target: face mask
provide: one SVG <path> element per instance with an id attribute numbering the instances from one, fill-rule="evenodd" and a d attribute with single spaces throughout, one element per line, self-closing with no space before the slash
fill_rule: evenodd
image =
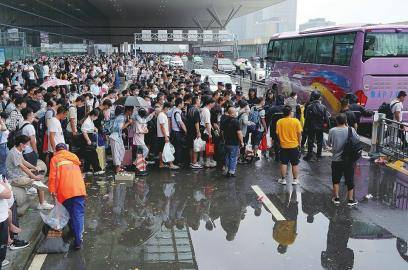
<path id="1" fill-rule="evenodd" d="M 87 102 L 87 106 L 93 106 L 93 100 L 88 100 Z"/>

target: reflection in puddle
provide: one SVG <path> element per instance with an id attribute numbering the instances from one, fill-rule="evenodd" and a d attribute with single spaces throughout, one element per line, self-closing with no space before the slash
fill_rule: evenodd
<path id="1" fill-rule="evenodd" d="M 404 238 L 395 238 L 396 232 L 384 227 L 361 215 L 360 211 L 342 206 L 334 207 L 330 202 L 328 193 L 309 192 L 306 188 L 273 186 L 273 189 L 262 188 L 268 197 L 285 217 L 285 221 L 276 222 L 272 216 L 257 198 L 251 187 L 252 181 L 238 177 L 228 181 L 215 173 L 202 175 L 192 173 L 187 176 L 181 172 L 173 176 L 152 173 L 146 180 L 140 179 L 135 182 L 115 182 L 99 179 L 91 184 L 86 215 L 85 256 L 89 269 L 103 269 L 107 265 L 114 269 L 218 269 L 241 269 L 262 268 L 272 265 L 277 269 L 289 268 L 312 269 L 347 269 L 369 267 L 376 269 L 383 269 L 387 263 L 393 269 L 404 269 L 407 265 L 407 244 Z M 360 199 L 373 193 L 374 199 L 399 209 L 405 193 L 395 193 L 397 182 L 406 187 L 406 183 L 384 175 L 366 183 L 363 179 L 372 178 L 371 173 L 377 173 L 373 168 L 368 170 L 361 167 L 356 181 Z M 384 186 L 394 181 L 394 193 Z M 375 252 L 380 252 L 382 260 L 378 261 L 378 257 L 372 258 Z M 205 179 L 224 179 L 218 182 Z M 396 198 L 389 203 L 391 197 Z"/>

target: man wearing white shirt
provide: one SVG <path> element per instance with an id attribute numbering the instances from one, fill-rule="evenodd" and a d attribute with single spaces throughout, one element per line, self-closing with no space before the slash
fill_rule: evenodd
<path id="1" fill-rule="evenodd" d="M 203 132 L 203 139 L 207 142 L 211 141 L 212 139 L 212 131 L 211 118 L 211 114 L 210 112 L 212 108 L 213 108 L 215 104 L 215 100 L 211 98 L 209 98 L 203 102 L 204 106 L 200 114 L 201 122 L 200 124 L 204 131 Z M 214 161 L 212 156 L 206 156 L 206 159 L 205 166 L 211 168 L 216 167 L 217 163 Z"/>
<path id="2" fill-rule="evenodd" d="M 48 149 L 49 153 L 54 153 L 55 151 L 55 146 L 60 143 L 64 143 L 65 145 L 65 140 L 63 134 L 63 132 L 60 121 L 66 119 L 67 113 L 67 109 L 65 106 L 61 106 L 57 109 L 57 113 L 56 116 L 50 119 L 48 123 L 49 138 Z"/>
<path id="3" fill-rule="evenodd" d="M 159 167 L 161 168 L 165 168 L 165 167 L 162 154 L 163 154 L 163 149 L 166 143 L 169 143 L 169 123 L 167 115 L 167 113 L 171 107 L 170 103 L 165 102 L 163 105 L 162 109 L 157 118 L 157 142 L 159 154 Z M 180 168 L 172 163 L 174 162 L 169 162 L 170 166 L 168 167 L 171 169 L 178 169 Z"/>

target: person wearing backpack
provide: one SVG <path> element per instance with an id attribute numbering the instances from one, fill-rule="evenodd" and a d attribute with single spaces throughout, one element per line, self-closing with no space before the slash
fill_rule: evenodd
<path id="1" fill-rule="evenodd" d="M 343 113 L 336 116 L 336 120 L 337 126 L 329 130 L 328 143 L 332 148 L 332 161 L 331 165 L 332 171 L 332 177 L 333 189 L 332 202 L 336 205 L 340 204 L 339 193 L 339 184 L 342 177 L 344 176 L 347 189 L 348 206 L 354 206 L 358 203 L 354 198 L 353 188 L 354 190 L 354 176 L 355 160 L 346 160 L 343 151 L 349 151 L 346 147 L 348 140 L 356 144 L 359 143 L 359 137 L 354 128 L 347 126 L 347 116 Z M 348 157 L 354 153 L 347 153 Z"/>
<path id="2" fill-rule="evenodd" d="M 304 127 L 307 131 L 308 141 L 308 150 L 307 154 L 303 159 L 306 161 L 310 161 L 313 155 L 314 142 L 316 142 L 317 146 L 317 160 L 321 159 L 322 155 L 323 139 L 323 132 L 325 128 L 329 122 L 329 114 L 327 110 L 326 106 L 321 103 L 321 94 L 317 91 L 313 91 L 310 98 L 311 102 L 306 109 L 305 114 L 305 123 Z"/>
<path id="3" fill-rule="evenodd" d="M 21 114 L 23 115 L 24 120 L 20 125 L 19 129 L 21 130 L 21 135 L 25 135 L 30 138 L 30 142 L 25 148 L 23 152 L 23 156 L 25 160 L 34 166 L 37 166 L 37 162 L 39 157 L 38 152 L 37 146 L 36 133 L 35 129 L 33 125 L 34 115 L 33 110 L 30 108 L 25 108 L 21 110 Z"/>
<path id="4" fill-rule="evenodd" d="M 171 141 L 175 149 L 175 163 L 180 165 L 185 159 L 183 156 L 184 150 L 186 146 L 186 141 L 185 137 L 187 133 L 187 129 L 182 116 L 182 110 L 184 107 L 184 103 L 182 98 L 177 98 L 175 101 L 175 106 L 172 112 L 171 121 L 171 131 L 170 135 Z"/>
<path id="5" fill-rule="evenodd" d="M 261 97 L 256 99 L 256 105 L 252 107 L 250 112 L 249 115 L 249 120 L 250 124 L 248 127 L 248 132 L 251 133 L 251 144 L 256 157 L 258 157 L 257 152 L 260 143 L 262 139 L 263 134 L 267 129 L 265 117 L 265 111 L 263 107 L 264 105 L 264 99 Z"/>
<path id="6" fill-rule="evenodd" d="M 14 103 L 16 107 L 15 108 L 13 111 L 11 111 L 10 115 L 6 122 L 6 125 L 9 131 L 15 131 L 24 120 L 22 115 L 21 114 L 21 110 L 24 108 L 26 108 L 26 104 L 25 100 L 21 97 L 17 97 Z"/>
<path id="7" fill-rule="evenodd" d="M 407 95 L 405 91 L 399 91 L 398 96 L 397 94 L 397 99 L 393 100 L 390 104 L 390 107 L 393 118 L 391 118 L 395 121 L 401 122 L 403 119 L 402 120 L 403 102 L 404 102 Z"/>
<path id="8" fill-rule="evenodd" d="M 73 104 L 69 107 L 67 116 L 68 124 L 66 130 L 67 130 L 66 134 L 66 138 L 65 138 L 67 143 L 70 147 L 71 151 L 76 147 L 78 147 L 78 144 L 75 139 L 77 138 L 78 132 L 78 120 L 82 120 L 78 118 L 78 107 L 83 107 L 85 103 L 85 98 L 82 96 L 78 96 Z"/>

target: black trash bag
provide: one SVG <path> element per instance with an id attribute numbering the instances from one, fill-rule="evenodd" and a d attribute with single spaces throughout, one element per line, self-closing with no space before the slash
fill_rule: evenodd
<path id="1" fill-rule="evenodd" d="M 69 243 L 64 241 L 62 234 L 62 231 L 58 231 L 51 229 L 48 225 L 44 224 L 42 231 L 45 236 L 45 237 L 41 242 L 37 251 L 38 254 L 48 254 L 67 253 L 69 250 L 70 245 Z"/>

